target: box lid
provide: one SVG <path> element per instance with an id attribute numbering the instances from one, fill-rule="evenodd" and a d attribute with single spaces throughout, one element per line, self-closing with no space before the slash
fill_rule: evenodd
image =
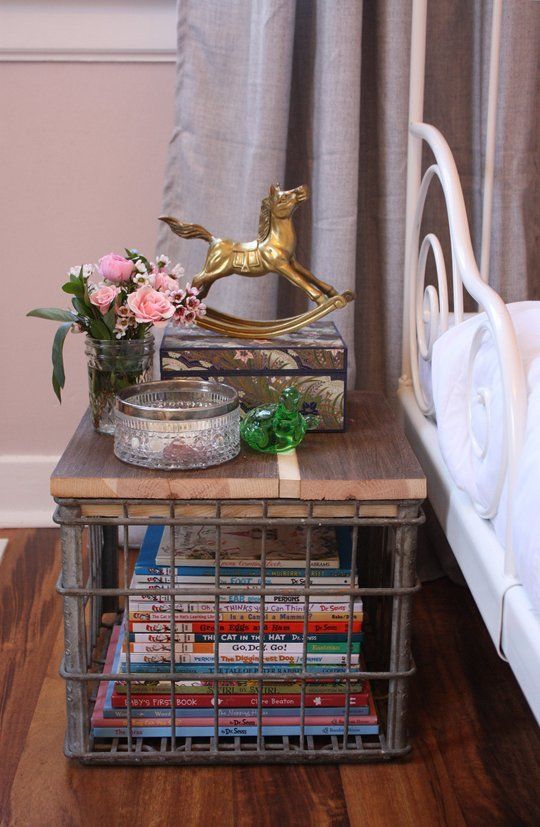
<path id="1" fill-rule="evenodd" d="M 310 371 L 333 371 L 346 370 L 347 348 L 334 322 L 325 320 L 315 322 L 298 331 L 271 339 L 251 340 L 229 338 L 198 327 L 183 328 L 168 324 L 160 349 L 162 371 L 175 370 L 204 372 L 249 371 L 278 371 L 306 369 Z"/>

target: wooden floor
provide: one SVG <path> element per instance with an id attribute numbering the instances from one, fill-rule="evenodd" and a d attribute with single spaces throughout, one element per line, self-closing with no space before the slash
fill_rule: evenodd
<path id="1" fill-rule="evenodd" d="M 30 827 L 96 826 L 103 827 L 205 826 L 234 827 L 343 826 L 458 825 L 540 825 L 540 737 L 535 722 L 507 665 L 498 659 L 468 591 L 444 579 L 425 585 L 416 603 L 414 639 L 418 673 L 412 691 L 413 754 L 407 763 L 333 767 L 159 768 L 85 768 L 67 761 L 62 754 L 64 723 L 64 686 L 57 673 L 61 652 L 61 602 L 54 589 L 59 567 L 58 533 L 54 530 L 2 531 L 11 540 L 0 566 L 0 678 L 0 824 Z"/>

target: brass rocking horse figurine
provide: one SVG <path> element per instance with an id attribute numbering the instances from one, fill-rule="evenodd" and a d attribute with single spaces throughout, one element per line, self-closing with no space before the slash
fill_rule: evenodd
<path id="1" fill-rule="evenodd" d="M 201 298 L 205 298 L 215 280 L 234 274 L 257 277 L 276 272 L 304 291 L 317 306 L 311 310 L 293 317 L 271 321 L 261 321 L 242 319 L 208 308 L 206 316 L 197 320 L 197 325 L 228 336 L 243 338 L 268 338 L 299 329 L 354 300 L 354 292 L 347 290 L 340 294 L 330 285 L 319 279 L 297 261 L 295 256 L 296 238 L 292 216 L 297 206 L 309 197 L 309 189 L 304 185 L 288 191 L 281 191 L 278 185 L 271 185 L 268 197 L 264 198 L 261 205 L 258 236 L 255 241 L 244 243 L 213 237 L 210 232 L 200 225 L 181 222 L 174 218 L 165 216 L 160 217 L 180 238 L 201 238 L 210 245 L 203 270 L 192 279 L 192 284 L 199 289 Z"/>

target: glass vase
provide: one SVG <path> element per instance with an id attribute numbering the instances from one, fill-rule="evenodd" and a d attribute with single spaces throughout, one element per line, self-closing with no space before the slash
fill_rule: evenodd
<path id="1" fill-rule="evenodd" d="M 100 340 L 87 337 L 85 351 L 87 356 L 88 370 L 90 408 L 94 427 L 99 433 L 113 435 L 115 428 L 115 397 L 118 392 L 130 385 L 150 381 L 152 377 L 154 346 L 153 334 L 147 334 L 144 339 Z"/>

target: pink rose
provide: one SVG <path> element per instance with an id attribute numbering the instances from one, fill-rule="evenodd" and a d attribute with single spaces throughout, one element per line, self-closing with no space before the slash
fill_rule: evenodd
<path id="1" fill-rule="evenodd" d="M 177 291 L 178 287 L 177 281 L 165 273 L 160 272 L 156 272 L 153 278 L 154 284 L 154 288 L 163 292 L 168 291 L 172 292 Z"/>
<path id="2" fill-rule="evenodd" d="M 134 314 L 135 318 L 138 323 L 154 323 L 169 319 L 173 314 L 175 310 L 174 306 L 164 294 L 159 292 L 153 288 L 145 285 L 127 296 L 127 304 Z"/>
<path id="3" fill-rule="evenodd" d="M 94 305 L 98 307 L 102 314 L 106 314 L 117 295 L 119 291 L 117 287 L 103 285 L 89 293 L 90 302 Z"/>
<path id="4" fill-rule="evenodd" d="M 117 254 L 111 253 L 102 257 L 99 261 L 99 271 L 103 278 L 115 283 L 122 283 L 128 281 L 133 271 L 134 267 L 133 262 Z"/>

